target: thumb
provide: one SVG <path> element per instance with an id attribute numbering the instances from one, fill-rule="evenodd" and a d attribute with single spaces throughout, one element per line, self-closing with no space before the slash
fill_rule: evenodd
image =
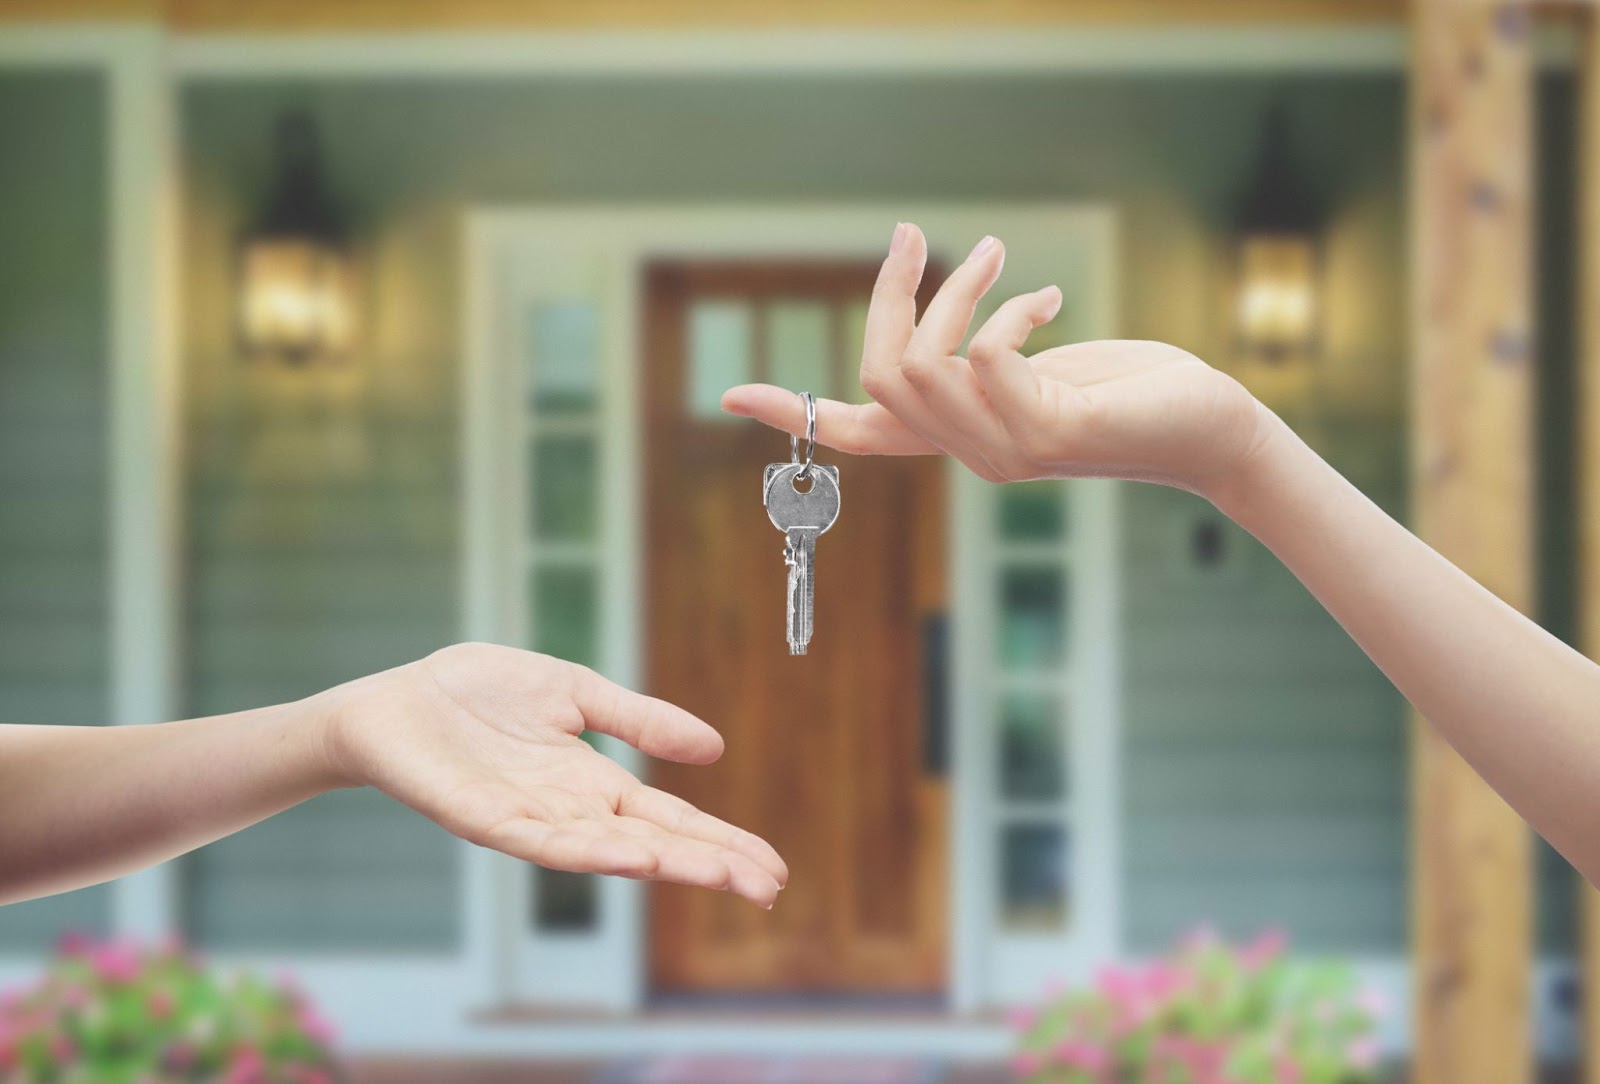
<path id="1" fill-rule="evenodd" d="M 653 757 L 691 764 L 708 764 L 717 760 L 724 751 L 724 741 L 715 729 L 694 715 L 666 701 L 629 690 L 606 679 L 588 668 L 573 665 L 572 699 L 583 718 L 586 729 L 613 736 Z"/>

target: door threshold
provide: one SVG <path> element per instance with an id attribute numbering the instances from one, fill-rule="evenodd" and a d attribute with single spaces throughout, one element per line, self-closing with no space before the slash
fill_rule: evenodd
<path id="1" fill-rule="evenodd" d="M 647 995 L 645 1014 L 712 1014 L 741 1017 L 756 1016 L 869 1016 L 949 1019 L 948 996 L 943 993 L 804 991 L 660 991 Z"/>
<path id="2" fill-rule="evenodd" d="M 948 1007 L 943 997 L 859 995 L 694 995 L 653 996 L 639 1009 L 625 1010 L 509 1002 L 473 1014 L 474 1023 L 497 1025 L 583 1024 L 643 1026 L 689 1024 L 725 1025 L 745 1022 L 842 1024 L 869 1025 L 889 1023 L 940 1026 L 1003 1026 L 1006 1018 L 997 1010 L 959 1014 Z"/>
<path id="3" fill-rule="evenodd" d="M 803 1056 L 807 1055 L 922 1056 L 961 1059 L 1003 1059 L 1010 1054 L 1015 1037 L 1000 1013 L 958 1014 L 942 1006 L 933 1011 L 869 1011 L 859 1008 L 794 1007 L 783 1012 L 737 1008 L 643 1008 L 630 1012 L 573 1009 L 556 1006 L 507 1004 L 475 1014 L 470 1021 L 476 1044 L 488 1051 L 537 1057 L 619 1057 L 668 1054 Z"/>

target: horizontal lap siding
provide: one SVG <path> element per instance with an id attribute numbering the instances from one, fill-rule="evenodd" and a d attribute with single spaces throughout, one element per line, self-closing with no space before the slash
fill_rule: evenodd
<path id="1" fill-rule="evenodd" d="M 0 723 L 96 725 L 108 720 L 106 234 L 102 83 L 88 73 L 0 74 L 0 351 Z M 0 908 L 0 953 L 38 953 L 67 930 L 103 931 L 108 925 L 109 890 L 96 888 Z"/>
<path id="2" fill-rule="evenodd" d="M 215 446 L 194 464 L 189 489 L 188 691 L 191 713 L 210 714 L 294 698 L 423 656 L 455 638 L 455 498 L 447 474 L 452 451 L 431 435 L 421 470 L 413 457 L 384 454 L 386 448 L 418 427 L 357 418 L 366 429 L 367 452 L 353 470 L 331 463 L 322 477 L 277 476 L 269 463 L 252 463 L 250 440 Z M 446 833 L 379 793 L 330 793 L 187 858 L 183 878 L 186 925 L 191 936 L 209 947 L 249 950 L 444 950 L 454 944 L 457 930 L 457 849 Z"/>
<path id="3" fill-rule="evenodd" d="M 447 294 L 430 276 L 454 273 L 458 249 L 451 229 L 423 232 L 423 252 L 396 252 L 394 239 L 364 250 L 363 338 L 355 356 L 334 371 L 247 363 L 236 351 L 231 316 L 233 244 L 269 176 L 270 125 L 243 124 L 194 105 L 212 92 L 186 92 L 186 342 L 186 688 L 190 713 L 211 714 L 299 698 L 339 683 L 414 660 L 458 638 L 458 526 L 455 332 Z M 443 831 L 380 793 L 330 793 L 186 857 L 180 879 L 186 930 L 204 946 L 228 950 L 440 952 L 455 946 L 459 928 L 459 846 Z M 326 141 L 335 186 L 363 206 L 391 181 L 387 167 L 371 162 L 356 179 L 340 170 L 353 159 L 344 140 Z M 412 273 L 423 277 L 431 292 L 413 296 Z"/>
<path id="4" fill-rule="evenodd" d="M 186 865 L 185 891 L 190 935 L 206 945 L 267 950 L 365 950 L 424 951 L 453 945 L 454 929 L 440 918 L 453 916 L 457 891 L 454 849 L 445 833 L 373 791 L 350 791 L 327 795 L 251 828 L 192 857 Z"/>
<path id="5" fill-rule="evenodd" d="M 1129 491 L 1124 542 L 1130 574 L 1126 578 L 1125 824 L 1123 838 L 1128 940 L 1137 952 L 1158 949 L 1197 924 L 1210 923 L 1233 937 L 1281 926 L 1306 950 L 1402 954 L 1406 938 L 1407 823 L 1406 750 L 1403 703 L 1387 681 L 1307 592 L 1260 545 L 1230 526 L 1224 526 L 1226 561 L 1215 571 L 1194 568 L 1182 543 L 1195 522 L 1216 516 L 1206 504 L 1184 494 L 1144 488 Z M 1393 504 L 1402 465 L 1397 428 L 1368 423 L 1334 430 L 1323 449 L 1381 501 Z M 1347 444 L 1357 444 L 1364 455 L 1339 455 Z"/>

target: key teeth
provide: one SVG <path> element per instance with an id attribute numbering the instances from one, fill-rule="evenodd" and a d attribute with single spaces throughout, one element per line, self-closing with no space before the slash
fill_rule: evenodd
<path id="1" fill-rule="evenodd" d="M 791 656 L 803 656 L 807 654 L 807 649 L 806 645 L 798 645 L 791 643 L 789 646 L 789 652 Z"/>

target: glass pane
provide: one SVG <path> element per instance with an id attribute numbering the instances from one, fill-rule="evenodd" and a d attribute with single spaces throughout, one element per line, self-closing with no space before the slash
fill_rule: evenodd
<path id="1" fill-rule="evenodd" d="M 750 307 L 746 303 L 735 301 L 702 301 L 692 305 L 688 318 L 688 409 L 692 417 L 705 420 L 730 419 L 720 408 L 721 395 L 730 387 L 752 381 L 751 347 L 753 318 Z"/>
<path id="2" fill-rule="evenodd" d="M 1002 837 L 1002 911 L 1004 924 L 1010 929 L 1042 930 L 1059 929 L 1067 919 L 1068 889 L 1067 877 L 1068 861 L 1066 832 L 1062 827 L 1053 825 L 1013 825 L 1005 828 Z"/>
<path id="3" fill-rule="evenodd" d="M 1004 798 L 1016 800 L 1051 800 L 1063 797 L 1062 703 L 1058 696 L 1045 693 L 1018 693 L 1004 696 L 1001 706 L 1001 770 L 1000 791 Z"/>
<path id="4" fill-rule="evenodd" d="M 841 348 L 845 356 L 845 384 L 841 397 L 846 401 L 856 403 L 867 403 L 873 401 L 861 386 L 858 376 L 860 360 L 864 340 L 868 301 L 851 302 L 843 309 L 843 335 Z"/>
<path id="5" fill-rule="evenodd" d="M 559 658 L 589 666 L 597 666 L 598 590 L 595 572 L 587 567 L 542 567 L 535 572 L 533 587 L 533 649 Z"/>
<path id="6" fill-rule="evenodd" d="M 547 541 L 579 542 L 593 540 L 596 535 L 597 451 L 593 438 L 587 435 L 561 435 L 534 439 L 532 447 L 532 526 L 535 539 Z"/>
<path id="7" fill-rule="evenodd" d="M 533 307 L 530 341 L 530 393 L 535 410 L 552 413 L 592 409 L 597 396 L 599 361 L 599 329 L 595 306 L 584 301 L 562 301 L 537 304 Z"/>
<path id="8" fill-rule="evenodd" d="M 810 391 L 818 397 L 828 397 L 833 390 L 832 365 L 833 352 L 830 337 L 830 318 L 827 306 L 817 302 L 781 302 L 770 304 L 766 315 L 768 382 L 795 391 Z"/>
<path id="9" fill-rule="evenodd" d="M 597 886 L 595 875 L 539 868 L 531 871 L 534 881 L 534 923 L 540 931 L 573 933 L 593 931 L 598 923 Z"/>
<path id="10" fill-rule="evenodd" d="M 1065 488 L 1062 483 L 1050 481 L 1036 481 L 1002 486 L 999 492 L 1000 534 L 1005 541 L 1044 542 L 1061 540 L 1065 536 L 1066 516 Z"/>
<path id="11" fill-rule="evenodd" d="M 1044 667 L 1062 664 L 1065 652 L 1067 590 L 1064 573 L 1058 568 L 1013 567 L 1002 570 L 1000 583 L 1001 603 L 999 648 L 1001 661 L 1006 668 Z"/>

